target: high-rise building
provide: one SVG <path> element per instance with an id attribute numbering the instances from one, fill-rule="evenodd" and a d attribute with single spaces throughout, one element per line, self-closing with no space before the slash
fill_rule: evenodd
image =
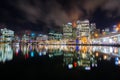
<path id="1" fill-rule="evenodd" d="M 77 25 L 76 30 L 77 28 L 76 33 L 78 38 L 82 40 L 82 43 L 86 43 L 90 37 L 90 25 L 89 20 L 83 20 L 81 21 L 77 21 Z"/>
<path id="2" fill-rule="evenodd" d="M 6 41 L 11 42 L 14 38 L 14 31 L 10 30 L 6 28 L 2 29 L 1 30 L 2 37 L 1 35 L 2 38 L 2 41 L 8 42 Z"/>
<path id="3" fill-rule="evenodd" d="M 96 24 L 95 23 L 91 23 L 90 26 L 90 37 L 91 39 L 95 37 L 96 28 Z"/>
<path id="4" fill-rule="evenodd" d="M 90 29 L 91 33 L 93 30 L 94 32 L 96 28 L 96 24 L 95 23 L 91 23 L 90 25 Z"/>
<path id="5" fill-rule="evenodd" d="M 68 39 L 72 38 L 72 30 L 73 32 L 72 27 L 72 23 L 68 23 L 68 24 L 63 25 L 63 38 L 67 38 Z"/>
<path id="6" fill-rule="evenodd" d="M 85 20 L 81 21 L 77 21 L 77 29 L 79 33 L 78 34 L 79 38 L 80 37 L 84 36 L 89 37 L 90 29 L 90 25 L 89 20 Z"/>

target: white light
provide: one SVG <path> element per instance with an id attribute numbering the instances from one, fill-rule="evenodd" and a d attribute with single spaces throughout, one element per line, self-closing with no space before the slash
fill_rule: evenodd
<path id="1" fill-rule="evenodd" d="M 44 50 L 43 55 L 46 55 L 46 51 L 45 52 Z"/>
<path id="2" fill-rule="evenodd" d="M 119 59 L 118 64 L 120 64 L 120 60 Z"/>
<path id="3" fill-rule="evenodd" d="M 85 67 L 85 70 L 89 70 L 92 69 L 88 66 L 89 67 Z"/>
<path id="4" fill-rule="evenodd" d="M 118 65 L 119 64 L 118 61 L 115 61 L 115 65 Z"/>
<path id="5" fill-rule="evenodd" d="M 68 22 L 68 25 L 72 25 L 72 23 L 70 22 Z"/>
<path id="6" fill-rule="evenodd" d="M 113 48 L 111 46 L 110 48 L 110 53 L 112 53 L 113 52 Z"/>
<path id="7" fill-rule="evenodd" d="M 115 60 L 118 61 L 119 59 L 120 58 L 116 57 Z"/>
<path id="8" fill-rule="evenodd" d="M 103 59 L 99 58 L 100 61 Z"/>
<path id="9" fill-rule="evenodd" d="M 43 53 L 39 52 L 39 56 L 42 56 L 42 54 Z"/>
<path id="10" fill-rule="evenodd" d="M 113 25 L 114 28 L 118 26 L 114 25 Z"/>
<path id="11" fill-rule="evenodd" d="M 97 67 L 97 64 L 94 65 Z"/>
<path id="12" fill-rule="evenodd" d="M 73 65 L 72 64 L 68 64 L 68 68 L 71 69 L 73 68 Z"/>
<path id="13" fill-rule="evenodd" d="M 92 67 L 94 67 L 94 64 L 92 64 Z"/>
<path id="14" fill-rule="evenodd" d="M 53 55 L 49 54 L 49 58 L 53 57 Z"/>

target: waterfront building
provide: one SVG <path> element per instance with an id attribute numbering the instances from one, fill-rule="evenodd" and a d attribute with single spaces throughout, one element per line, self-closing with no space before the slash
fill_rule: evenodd
<path id="1" fill-rule="evenodd" d="M 55 33 L 54 36 L 55 39 L 58 40 L 62 39 L 62 34 L 60 33 Z"/>
<path id="2" fill-rule="evenodd" d="M 23 41 L 21 42 L 28 42 L 30 39 L 31 38 L 27 35 L 25 34 L 23 35 L 21 40 Z"/>
<path id="3" fill-rule="evenodd" d="M 63 38 L 66 39 L 71 39 L 72 37 L 73 30 L 72 29 L 72 23 L 69 22 L 69 23 L 63 25 Z"/>
<path id="4" fill-rule="evenodd" d="M 110 34 L 110 29 L 109 28 L 105 28 L 103 31 L 103 35 L 107 35 Z"/>
<path id="5" fill-rule="evenodd" d="M 49 41 L 50 40 L 61 40 L 62 38 L 62 33 L 53 31 L 50 31 L 48 34 Z"/>
<path id="6" fill-rule="evenodd" d="M 54 36 L 55 30 L 54 32 L 53 30 L 49 32 L 48 35 L 48 39 L 50 40 L 54 40 L 55 39 Z"/>
<path id="7" fill-rule="evenodd" d="M 12 42 L 10 41 L 14 40 L 14 31 L 10 30 L 6 28 L 2 29 L 1 28 L 1 32 L 2 36 L 1 34 L 2 40 L 2 41 L 7 42 Z"/>
<path id="8" fill-rule="evenodd" d="M 48 36 L 43 34 L 39 34 L 36 38 L 36 41 L 43 41 L 48 40 Z"/>
<path id="9" fill-rule="evenodd" d="M 81 41 L 83 43 L 87 43 L 89 41 L 90 37 L 90 24 L 89 20 L 80 20 L 82 21 L 78 20 L 77 23 L 77 28 L 76 26 L 77 31 L 76 29 L 77 36 Z"/>
<path id="10" fill-rule="evenodd" d="M 94 37 L 94 36 L 96 29 L 96 24 L 95 23 L 91 23 L 90 26 L 90 39 L 93 39 Z"/>
<path id="11" fill-rule="evenodd" d="M 15 35 L 14 40 L 14 42 L 20 42 L 20 37 L 17 35 Z"/>

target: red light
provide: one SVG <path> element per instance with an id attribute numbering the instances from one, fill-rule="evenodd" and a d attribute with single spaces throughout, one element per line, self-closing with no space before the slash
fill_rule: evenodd
<path id="1" fill-rule="evenodd" d="M 29 58 L 29 54 L 26 54 L 26 57 Z"/>
<path id="2" fill-rule="evenodd" d="M 25 59 L 29 58 L 29 54 L 25 54 Z"/>
<path id="3" fill-rule="evenodd" d="M 77 67 L 77 62 L 75 62 L 73 63 L 74 67 Z"/>
<path id="4" fill-rule="evenodd" d="M 15 55 L 18 56 L 18 52 L 16 52 Z"/>

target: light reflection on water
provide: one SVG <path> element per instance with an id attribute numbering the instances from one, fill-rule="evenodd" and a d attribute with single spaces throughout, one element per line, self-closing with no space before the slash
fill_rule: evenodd
<path id="1" fill-rule="evenodd" d="M 68 46 L 64 45 L 37 45 L 27 44 L 21 45 L 18 43 L 17 43 L 13 45 L 5 44 L 1 44 L 0 47 L 0 62 L 12 61 L 13 57 L 18 57 L 20 55 L 24 55 L 22 56 L 26 59 L 31 58 L 38 56 L 48 56 L 49 58 L 53 58 L 57 57 L 62 56 L 63 62 L 63 66 L 65 66 L 69 69 L 75 68 L 79 68 L 80 67 L 86 70 L 90 70 L 92 66 L 93 67 L 97 67 L 98 66 L 97 62 L 101 60 L 106 60 L 110 61 L 113 58 L 115 58 L 115 65 L 120 65 L 120 59 L 119 61 L 120 53 L 120 49 L 119 47 L 107 46 L 89 46 L 67 45 Z"/>
<path id="2" fill-rule="evenodd" d="M 13 50 L 9 44 L 1 44 L 0 47 L 0 62 L 3 62 L 8 61 L 13 59 Z"/>

